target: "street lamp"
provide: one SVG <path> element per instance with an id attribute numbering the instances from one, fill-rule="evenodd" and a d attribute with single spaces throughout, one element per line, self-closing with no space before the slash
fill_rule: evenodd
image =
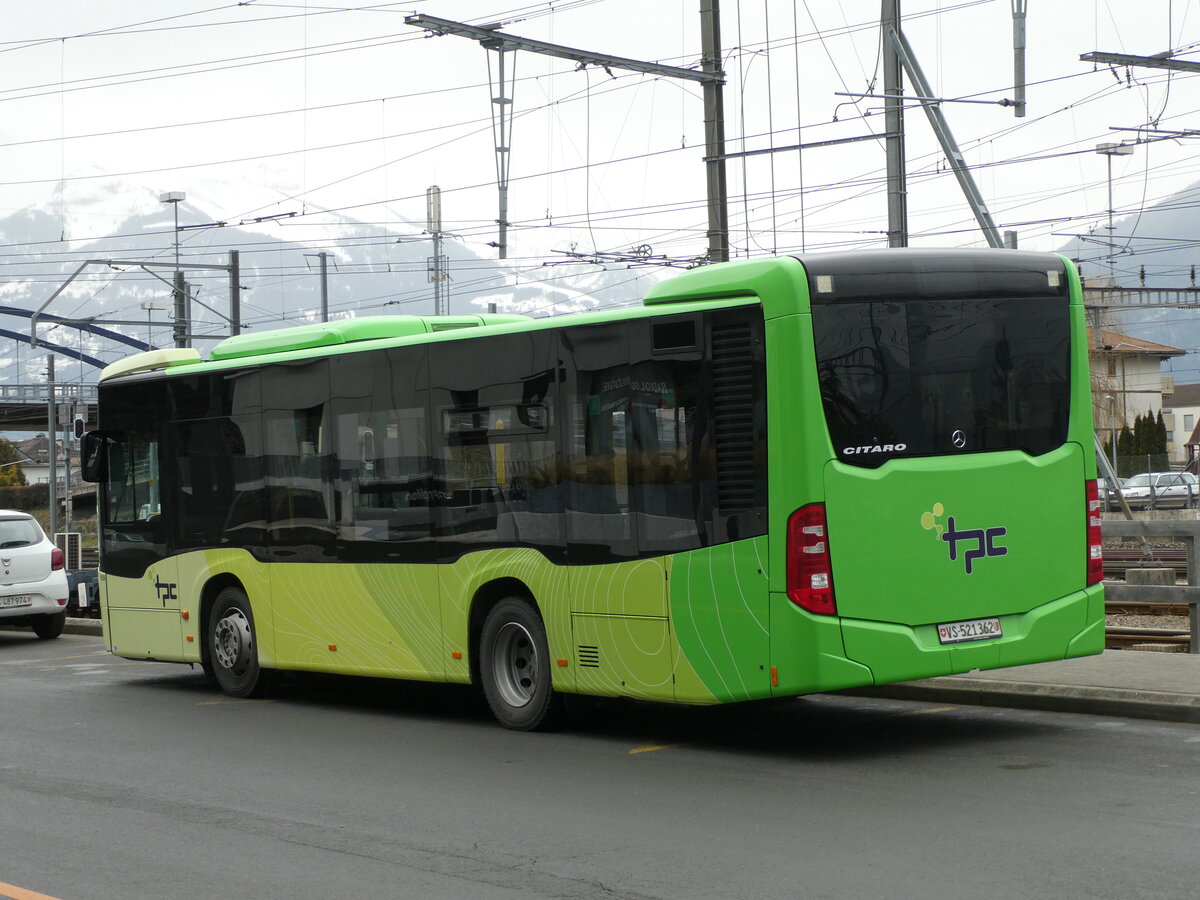
<path id="1" fill-rule="evenodd" d="M 174 245 L 175 253 L 175 261 L 178 266 L 180 249 L 179 238 L 178 209 L 178 204 L 186 199 L 186 192 L 167 192 L 159 195 L 160 202 L 172 204 L 174 212 L 174 219 L 175 241 Z"/>
<path id="2" fill-rule="evenodd" d="M 1107 178 L 1108 200 L 1107 218 L 1108 242 L 1108 267 L 1111 286 L 1115 286 L 1115 276 L 1113 262 L 1113 232 L 1114 228 L 1113 219 L 1112 170 L 1112 157 L 1117 156 L 1127 156 L 1132 154 L 1134 150 L 1134 145 L 1113 142 L 1105 142 L 1097 145 L 1095 152 L 1105 156 L 1107 160 Z"/>
<path id="3" fill-rule="evenodd" d="M 180 203 L 185 200 L 186 196 L 185 192 L 166 192 L 159 195 L 160 202 L 172 204 L 174 214 L 174 235 L 175 267 L 173 299 L 174 299 L 176 346 L 187 346 L 186 338 L 181 336 L 187 333 L 187 313 L 183 291 L 183 281 L 181 272 L 179 268 L 180 250 L 178 211 Z"/>

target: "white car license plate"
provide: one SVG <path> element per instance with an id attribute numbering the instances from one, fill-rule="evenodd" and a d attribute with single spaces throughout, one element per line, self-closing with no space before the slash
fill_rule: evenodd
<path id="1" fill-rule="evenodd" d="M 33 597 L 30 595 L 13 595 L 15 596 L 0 597 L 0 609 L 19 608 L 33 605 Z"/>
<path id="2" fill-rule="evenodd" d="M 994 617 L 937 625 L 939 641 L 943 644 L 948 644 L 997 638 L 1002 637 L 1002 629 L 999 619 Z"/>

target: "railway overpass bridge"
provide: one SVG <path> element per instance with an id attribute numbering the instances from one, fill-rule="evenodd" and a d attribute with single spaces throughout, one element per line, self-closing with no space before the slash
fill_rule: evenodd
<path id="1" fill-rule="evenodd" d="M 0 431 L 30 431 L 47 432 L 49 428 L 49 386 L 45 383 L 28 384 L 0 384 Z M 58 430 L 69 427 L 74 416 L 83 417 L 90 428 L 96 424 L 96 411 L 97 389 L 95 384 L 57 383 L 53 387 L 58 409 L 57 414 Z"/>

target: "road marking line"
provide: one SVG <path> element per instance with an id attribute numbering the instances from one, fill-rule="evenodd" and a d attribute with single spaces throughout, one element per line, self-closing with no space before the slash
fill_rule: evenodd
<path id="1" fill-rule="evenodd" d="M 11 900 L 58 900 L 47 895 L 27 890 L 0 882 L 0 896 L 11 898 Z"/>

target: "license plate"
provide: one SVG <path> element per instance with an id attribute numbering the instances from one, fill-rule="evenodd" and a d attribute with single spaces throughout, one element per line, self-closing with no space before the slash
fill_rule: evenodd
<path id="1" fill-rule="evenodd" d="M 1002 636 L 1002 628 L 998 618 L 985 618 L 954 623 L 942 624 L 937 626 L 939 640 L 942 644 L 948 644 L 998 638 Z"/>
<path id="2" fill-rule="evenodd" d="M 14 595 L 16 596 L 0 597 L 0 609 L 18 608 L 32 606 L 34 598 L 30 595 Z"/>

